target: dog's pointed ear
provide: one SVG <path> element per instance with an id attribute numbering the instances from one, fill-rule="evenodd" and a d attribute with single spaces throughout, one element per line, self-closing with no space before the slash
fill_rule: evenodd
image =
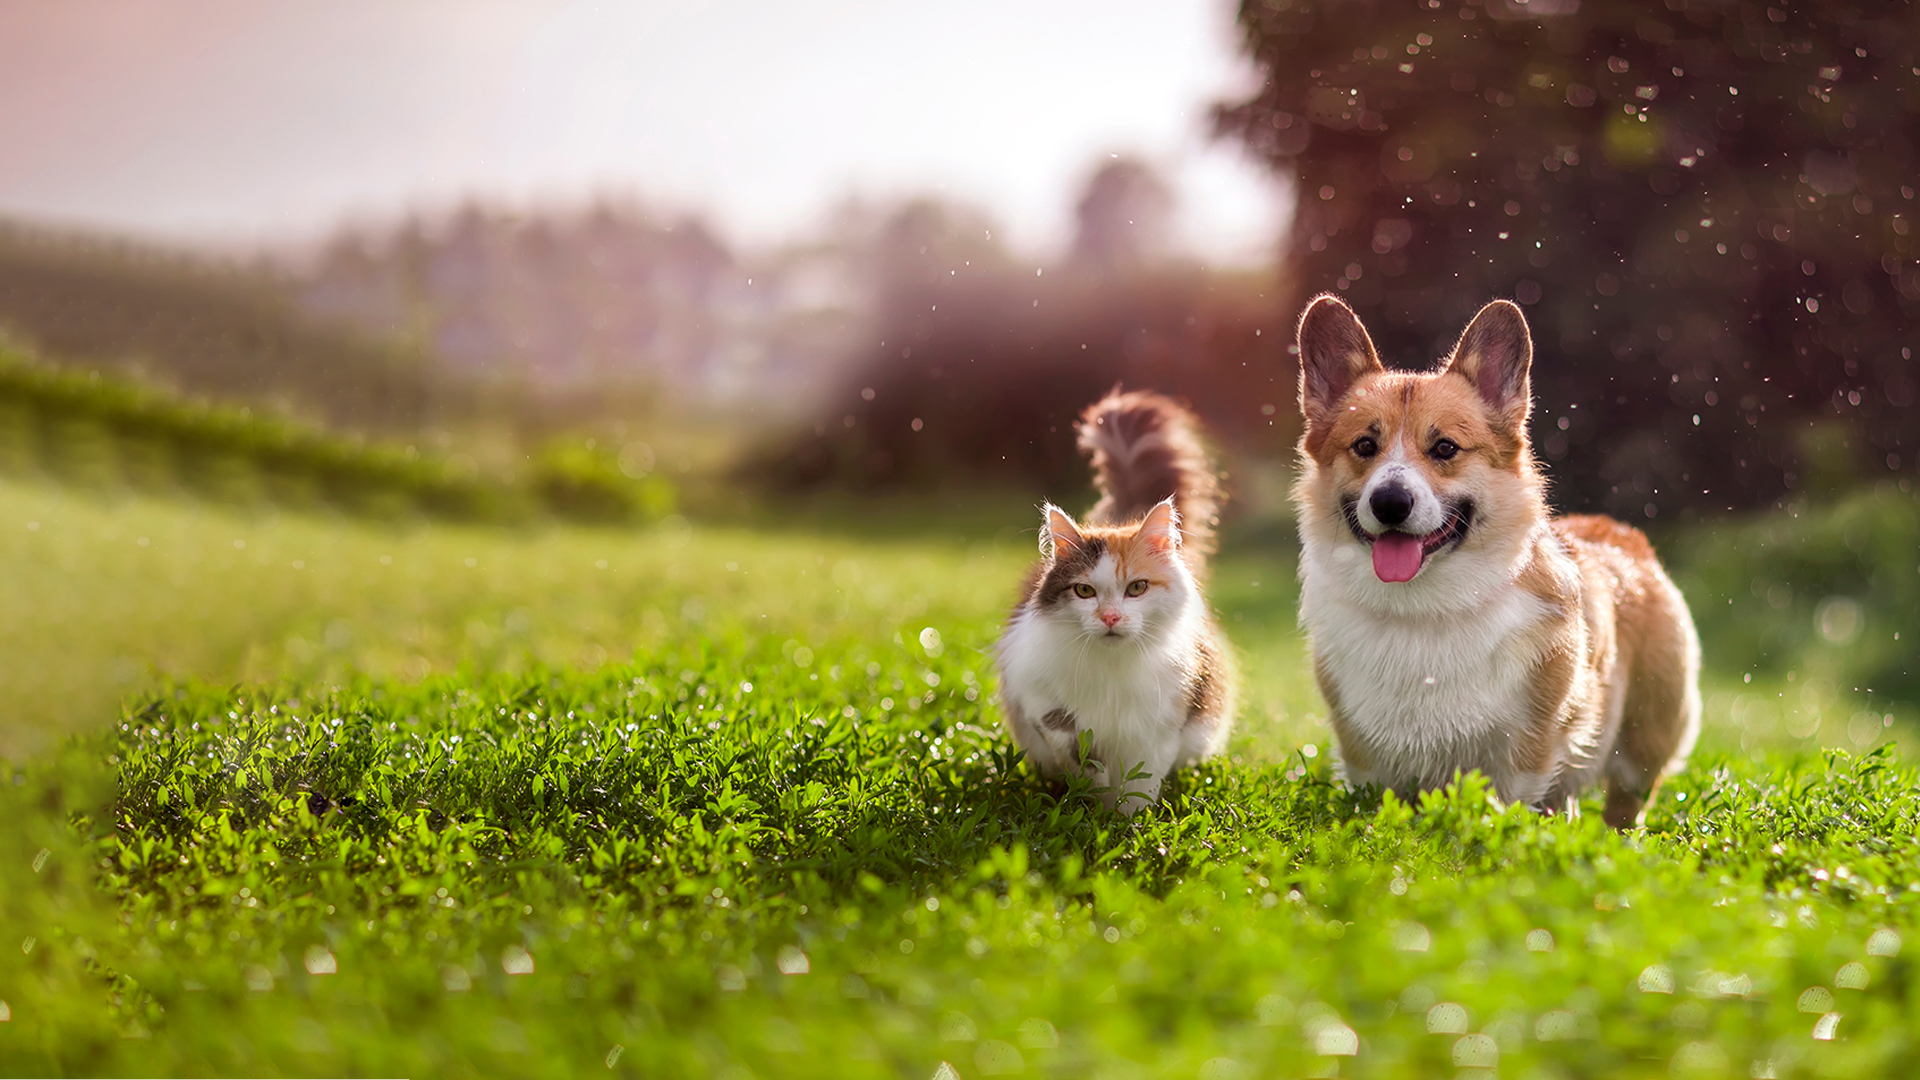
<path id="1" fill-rule="evenodd" d="M 1495 414 L 1512 428 L 1523 429 L 1530 410 L 1530 370 L 1532 351 L 1530 333 L 1522 310 L 1510 301 L 1496 300 L 1486 305 L 1468 325 L 1444 370 L 1465 377 Z"/>
<path id="2" fill-rule="evenodd" d="M 1043 556 L 1052 559 L 1066 556 L 1084 545 L 1085 540 L 1071 516 L 1058 507 L 1049 503 L 1043 507 L 1044 527 L 1039 541 Z"/>
<path id="3" fill-rule="evenodd" d="M 1331 294 L 1316 297 L 1301 316 L 1297 336 L 1300 366 L 1300 405 L 1310 427 L 1325 421 L 1357 380 L 1365 374 L 1383 370 L 1372 341 L 1353 310 Z"/>

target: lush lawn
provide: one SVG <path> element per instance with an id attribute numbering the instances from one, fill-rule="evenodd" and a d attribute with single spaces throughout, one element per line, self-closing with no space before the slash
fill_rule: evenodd
<path id="1" fill-rule="evenodd" d="M 1844 690 L 1836 636 L 1718 666 L 1705 750 L 1636 836 L 1492 807 L 1473 786 L 1417 811 L 1334 787 L 1294 624 L 1290 554 L 1244 543 L 1220 565 L 1215 590 L 1254 682 L 1233 758 L 1181 777 L 1164 806 L 1124 822 L 1082 790 L 1048 790 L 1017 765 L 997 728 L 985 651 L 1031 542 L 1019 530 L 717 530 L 672 523 L 652 531 L 400 529 L 313 518 L 250 518 L 158 500 L 101 501 L 33 485 L 0 484 L 0 695 L 18 710 L 1 730 L 33 767 L 0 776 L 1 1073 L 767 1076 L 1397 1076 L 1904 1075 L 1920 1060 L 1920 1010 L 1912 970 L 1920 887 L 1920 779 L 1896 757 L 1819 752 L 1865 732 L 1866 695 Z M 1728 607 L 1733 586 L 1691 573 L 1695 608 Z M 55 754 L 48 733 L 107 725 L 114 731 Z M 169 687 L 161 671 L 218 679 Z"/>
<path id="2" fill-rule="evenodd" d="M 259 513 L 135 496 L 105 499 L 53 486 L 0 480 L 0 703 L 0 758 L 43 748 L 59 732 L 103 728 L 118 715 L 121 700 L 170 674 L 250 681 L 294 678 L 332 684 L 352 673 L 414 681 L 463 666 L 486 672 L 593 668 L 686 641 L 735 635 L 820 648 L 913 638 L 930 625 L 984 678 L 988 651 L 1034 549 L 1032 509 L 1014 502 L 1004 515 L 959 534 L 916 513 L 869 527 L 860 509 L 782 530 L 691 527 L 680 517 L 648 530 L 547 526 L 516 530 Z M 1218 575 L 1217 597 L 1233 622 L 1255 690 L 1244 724 L 1259 755 L 1283 755 L 1325 732 L 1310 719 L 1319 702 L 1304 671 L 1293 614 L 1293 556 L 1285 549 L 1229 559 Z"/>

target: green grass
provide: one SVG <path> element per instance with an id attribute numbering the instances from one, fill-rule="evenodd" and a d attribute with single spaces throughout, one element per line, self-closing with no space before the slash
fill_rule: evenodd
<path id="1" fill-rule="evenodd" d="M 904 522 L 871 538 L 823 524 L 795 530 L 695 527 L 676 517 L 649 531 L 545 526 L 518 530 L 377 522 L 231 510 L 132 495 L 113 499 L 0 478 L 0 696 L 0 758 L 32 753 L 63 732 L 103 728 L 118 716 L 120 701 L 170 675 L 251 681 L 291 678 L 332 684 L 355 673 L 410 682 L 464 665 L 489 672 L 596 667 L 674 642 L 738 632 L 808 646 L 913 637 L 931 625 L 985 677 L 986 655 L 1032 551 L 1032 535 L 1014 526 L 961 538 Z M 1292 561 L 1283 550 L 1227 560 L 1217 576 L 1216 592 L 1249 662 L 1250 702 L 1241 722 L 1261 753 L 1284 755 L 1316 736 L 1317 695 L 1302 678 L 1301 644 L 1294 630 Z"/>
<path id="2" fill-rule="evenodd" d="M 413 445 L 368 442 L 284 417 L 256 414 L 248 407 L 200 402 L 117 375 L 61 369 L 34 362 L 0 344 L 0 470 L 18 475 L 44 472 L 93 489 L 181 492 L 232 504 L 335 510 L 388 519 L 419 515 L 456 521 L 523 523 L 543 515 L 612 523 L 659 520 L 673 511 L 677 488 L 654 470 L 653 450 L 637 443 L 624 472 L 621 451 L 590 438 L 556 438 L 532 453 L 514 454 L 517 474 L 485 474 L 465 455 L 423 454 Z"/>
<path id="3" fill-rule="evenodd" d="M 268 1075 L 973 1076 L 1869 1076 L 1905 1074 L 1920 1057 L 1912 958 L 1920 893 L 1920 779 L 1892 748 L 1858 756 L 1845 719 L 1795 734 L 1796 710 L 1862 711 L 1846 693 L 1781 702 L 1770 717 L 1740 698 L 1791 690 L 1785 672 L 1715 663 L 1704 749 L 1636 835 L 1496 807 L 1474 783 L 1413 809 L 1335 786 L 1294 622 L 1291 560 L 1286 548 L 1230 547 L 1213 590 L 1252 679 L 1232 757 L 1178 777 L 1162 806 L 1122 821 L 1084 789 L 1044 786 L 1020 766 L 997 727 L 987 649 L 1031 544 L 1018 530 L 869 529 L 484 530 L 261 516 L 0 482 L 0 700 L 40 702 L 3 728 L 25 766 L 0 770 L 1 1074 Z M 1724 598 L 1683 567 L 1696 610 Z M 56 752 L 54 733 L 94 732 Z"/>
<path id="4" fill-rule="evenodd" d="M 1920 505 L 1904 481 L 1883 483 L 1828 507 L 1794 506 L 1786 513 L 1699 528 L 1675 545 L 1672 555 L 1687 567 L 1686 581 L 1703 634 L 1711 643 L 1718 666 L 1727 672 L 1794 673 L 1793 697 L 1833 698 L 1853 695 L 1862 709 L 1837 720 L 1859 732 L 1865 722 L 1859 711 L 1885 714 L 1920 700 L 1920 665 L 1914 662 L 1916 643 L 1920 643 Z M 1814 709 L 1797 717 L 1792 726 L 1801 728 L 1834 709 Z"/>

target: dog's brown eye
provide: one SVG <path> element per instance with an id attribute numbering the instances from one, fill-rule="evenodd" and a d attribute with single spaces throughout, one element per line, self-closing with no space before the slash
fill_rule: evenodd
<path id="1" fill-rule="evenodd" d="M 1351 449 L 1358 456 L 1362 458 L 1371 458 L 1377 453 L 1378 447 L 1375 439 L 1370 436 L 1361 436 L 1352 445 Z"/>
<path id="2" fill-rule="evenodd" d="M 1073 591 L 1076 596 L 1085 599 L 1089 599 L 1095 597 L 1096 591 L 1094 587 L 1089 584 L 1083 583 L 1078 583 L 1073 586 Z"/>
<path id="3" fill-rule="evenodd" d="M 1149 584 L 1148 579 L 1136 579 L 1128 584 L 1125 591 L 1125 595 L 1129 597 L 1137 597 L 1142 595 L 1148 590 Z"/>
<path id="4" fill-rule="evenodd" d="M 1431 456 L 1438 460 L 1444 461 L 1453 459 L 1460 449 L 1452 440 L 1443 438 L 1434 444 L 1430 451 Z"/>

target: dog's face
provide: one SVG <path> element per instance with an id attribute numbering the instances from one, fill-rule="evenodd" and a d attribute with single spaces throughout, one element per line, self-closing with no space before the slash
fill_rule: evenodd
<path id="1" fill-rule="evenodd" d="M 1539 487 L 1527 441 L 1531 342 L 1521 309 L 1502 300 L 1488 305 L 1473 319 L 1450 358 L 1433 373 L 1388 372 L 1381 364 L 1370 338 L 1350 308 L 1326 295 L 1311 303 L 1300 323 L 1301 403 L 1306 423 L 1298 497 L 1304 536 L 1355 589 L 1392 603 L 1412 597 L 1380 595 L 1376 590 L 1423 592 L 1471 590 L 1539 519 Z"/>

